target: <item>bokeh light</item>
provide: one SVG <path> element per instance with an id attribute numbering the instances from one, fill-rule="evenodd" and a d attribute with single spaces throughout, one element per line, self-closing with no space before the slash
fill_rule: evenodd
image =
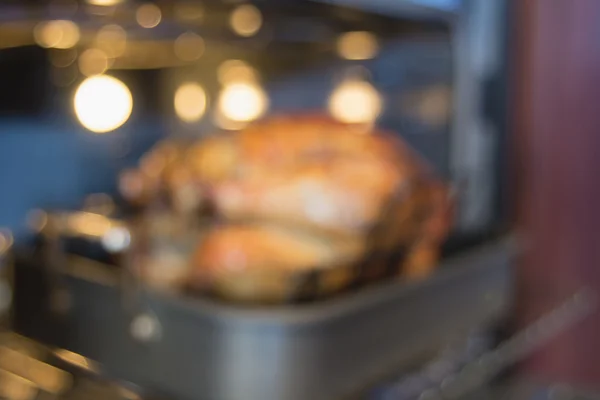
<path id="1" fill-rule="evenodd" d="M 108 57 L 115 58 L 120 56 L 125 52 L 127 39 L 126 31 L 120 26 L 115 24 L 110 24 L 102 27 L 98 32 L 96 36 L 96 47 L 103 51 Z"/>
<path id="2" fill-rule="evenodd" d="M 382 98 L 378 91 L 369 82 L 358 80 L 350 80 L 342 83 L 334 90 L 329 100 L 329 108 L 331 115 L 341 121 L 349 123 L 371 123 L 378 117 L 382 109 Z"/>
<path id="3" fill-rule="evenodd" d="M 14 239 L 12 234 L 10 230 L 6 229 L 0 229 L 0 255 L 1 255 L 10 249 L 14 242 Z"/>
<path id="4" fill-rule="evenodd" d="M 192 82 L 182 84 L 176 91 L 174 98 L 174 106 L 177 116 L 182 120 L 189 123 L 197 121 L 202 118 L 206 110 L 207 98 L 205 91 L 199 84 Z"/>
<path id="5" fill-rule="evenodd" d="M 111 229 L 113 225 L 109 219 L 101 215 L 85 212 L 77 212 L 67 217 L 67 225 L 69 230 L 80 235 L 91 237 L 103 237 L 105 233 Z"/>
<path id="6" fill-rule="evenodd" d="M 174 47 L 174 52 L 176 56 L 180 59 L 184 61 L 192 61 L 196 60 L 201 57 L 205 50 L 205 43 L 203 39 L 198 34 L 191 32 L 187 32 L 182 34 L 175 40 Z"/>
<path id="7" fill-rule="evenodd" d="M 160 8 L 156 5 L 152 3 L 146 3 L 139 6 L 136 12 L 136 20 L 141 27 L 148 28 L 153 28 L 157 26 L 160 22 L 162 18 L 162 14 Z"/>
<path id="8" fill-rule="evenodd" d="M 76 367 L 87 371 L 96 373 L 98 372 L 98 368 L 93 361 L 89 360 L 83 356 L 64 349 L 58 349 L 54 351 L 54 355 L 65 362 L 71 365 Z"/>
<path id="9" fill-rule="evenodd" d="M 340 36 L 337 41 L 337 51 L 340 57 L 350 60 L 365 60 L 374 58 L 377 55 L 379 48 L 377 37 L 372 33 L 364 31 L 356 31 L 354 32 L 348 32 L 341 35 Z"/>
<path id="10" fill-rule="evenodd" d="M 257 72 L 252 67 L 242 60 L 226 60 L 218 67 L 217 74 L 219 82 L 223 85 L 226 85 L 238 81 L 252 81 L 257 79 Z"/>
<path id="11" fill-rule="evenodd" d="M 259 9 L 252 5 L 246 4 L 236 7 L 232 12 L 230 18 L 230 25 L 233 31 L 241 36 L 248 37 L 255 35 L 260 29 L 262 25 L 262 15 Z"/>
<path id="12" fill-rule="evenodd" d="M 234 82 L 224 87 L 220 95 L 218 103 L 219 109 L 223 116 L 233 121 L 243 122 L 255 120 L 264 114 L 268 107 L 268 99 L 266 94 L 262 88 L 255 82 Z"/>
<path id="13" fill-rule="evenodd" d="M 74 106 L 77 117 L 83 126 L 93 132 L 102 133 L 116 129 L 125 123 L 131 114 L 133 102 L 131 93 L 125 84 L 116 78 L 104 75 L 99 75 L 84 80 L 78 88 L 75 94 L 74 101 Z"/>
<path id="14" fill-rule="evenodd" d="M 417 114 L 422 121 L 431 126 L 441 126 L 447 123 L 451 119 L 452 105 L 452 92 L 450 88 L 446 86 L 435 86 L 423 91 L 419 97 Z"/>
<path id="15" fill-rule="evenodd" d="M 37 44 L 43 47 L 48 48 L 67 49 L 76 45 L 80 38 L 80 31 L 78 26 L 74 22 L 67 20 L 54 20 L 38 23 L 34 29 L 34 38 Z"/>
<path id="16" fill-rule="evenodd" d="M 106 54 L 101 50 L 97 49 L 88 49 L 83 52 L 78 61 L 79 68 L 82 74 L 86 76 L 90 76 L 103 74 L 108 68 L 109 64 L 108 58 Z"/>
<path id="17" fill-rule="evenodd" d="M 88 212 L 108 216 L 114 213 L 116 209 L 116 206 L 111 196 L 105 193 L 93 193 L 86 197 L 84 201 L 83 209 Z"/>

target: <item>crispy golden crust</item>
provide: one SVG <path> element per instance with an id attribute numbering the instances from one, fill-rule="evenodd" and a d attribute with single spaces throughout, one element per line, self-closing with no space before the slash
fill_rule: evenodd
<path id="1" fill-rule="evenodd" d="M 239 132 L 212 136 L 191 145 L 175 146 L 169 143 L 159 146 L 143 160 L 140 173 L 145 179 L 142 192 L 147 199 L 160 188 L 170 194 L 174 204 L 184 211 L 196 206 L 198 197 L 211 202 L 226 225 L 211 230 L 196 250 L 189 279 L 190 286 L 209 287 L 235 298 L 282 300 L 293 288 L 292 276 L 312 269 L 355 262 L 364 255 L 367 235 L 374 226 L 383 226 L 374 245 L 378 251 L 392 251 L 400 245 L 409 247 L 414 243 L 426 243 L 422 250 L 411 252 L 404 271 L 411 276 L 416 269 L 421 274 L 427 273 L 437 257 L 439 246 L 447 235 L 452 219 L 452 209 L 447 187 L 434 179 L 428 165 L 396 136 L 367 126 L 348 125 L 317 114 L 274 117 L 258 122 Z M 334 274 L 328 287 L 341 287 L 350 280 L 345 269 L 330 269 Z"/>
<path id="2" fill-rule="evenodd" d="M 236 139 L 239 149 L 239 161 L 245 166 L 266 165 L 278 168 L 294 168 L 297 164 L 316 162 L 323 159 L 350 158 L 370 159 L 393 166 L 401 170 L 411 170 L 416 158 L 405 145 L 394 140 L 392 135 L 371 128 L 345 124 L 326 117 L 305 115 L 275 117 L 253 125 L 237 134 Z"/>
<path id="3" fill-rule="evenodd" d="M 383 204 L 395 191 L 400 190 L 425 169 L 417 156 L 408 148 L 391 136 L 372 129 L 359 129 L 355 126 L 341 123 L 329 118 L 306 115 L 289 117 L 275 117 L 256 124 L 227 139 L 213 139 L 196 152 L 195 164 L 204 166 L 196 169 L 212 189 L 214 203 L 222 215 L 231 220 L 251 217 L 284 223 L 308 225 L 330 231 L 364 230 L 376 221 Z"/>
<path id="4" fill-rule="evenodd" d="M 367 127 L 359 127 L 338 122 L 328 117 L 307 114 L 303 115 L 273 117 L 257 123 L 235 134 L 210 136 L 195 143 L 165 141 L 160 143 L 141 159 L 139 171 L 146 202 L 159 192 L 171 193 L 192 183 L 204 189 L 239 185 L 244 192 L 249 184 L 253 192 L 278 180 L 289 181 L 303 180 L 302 175 L 306 174 L 308 179 L 319 180 L 324 184 L 342 180 L 341 192 L 348 189 L 349 164 L 353 163 L 357 165 L 352 172 L 356 174 L 355 185 L 357 193 L 369 189 L 365 182 L 377 177 L 377 184 L 369 195 L 373 197 L 384 197 L 389 195 L 390 190 L 425 169 L 419 158 L 406 146 L 392 135 Z M 133 201 L 132 191 L 125 190 L 124 196 Z M 236 210 L 227 210 L 227 214 L 236 215 Z"/>
<path id="5" fill-rule="evenodd" d="M 262 225 L 227 225 L 215 228 L 208 233 L 196 251 L 193 261 L 192 281 L 199 287 L 204 282 L 212 282 L 220 276 L 251 272 L 283 270 L 294 273 L 355 261 L 364 252 L 364 241 L 360 238 L 336 238 L 324 236 L 317 236 L 296 230 L 288 229 L 277 226 L 261 224 Z"/>
<path id="6" fill-rule="evenodd" d="M 250 218 L 276 221 L 282 223 L 310 226 L 331 232 L 360 232 L 369 227 L 378 217 L 384 203 L 391 195 L 398 180 L 398 175 L 396 171 L 371 163 L 361 162 L 357 160 L 331 160 L 327 162 L 301 165 L 292 170 L 274 171 L 255 176 L 251 179 L 228 181 L 216 186 L 212 196 L 221 215 L 233 220 Z"/>

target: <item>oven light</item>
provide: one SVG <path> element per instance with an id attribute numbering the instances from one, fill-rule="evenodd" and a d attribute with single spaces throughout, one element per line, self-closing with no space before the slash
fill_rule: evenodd
<path id="1" fill-rule="evenodd" d="M 259 9 L 252 5 L 245 4 L 247 5 L 240 5 L 234 9 L 230 17 L 230 24 L 233 31 L 237 34 L 244 37 L 249 37 L 255 35 L 260 29 L 262 25 L 262 15 Z"/>
<path id="2" fill-rule="evenodd" d="M 219 98 L 218 105 L 219 109 L 224 117 L 233 121 L 244 122 L 255 120 L 264 114 L 268 107 L 268 99 L 266 94 L 259 85 L 253 82 L 234 82 L 225 86 Z"/>
<path id="3" fill-rule="evenodd" d="M 382 109 L 382 99 L 377 89 L 367 82 L 356 80 L 344 82 L 334 90 L 329 100 L 329 111 L 335 118 L 343 122 L 350 123 L 371 123 L 378 117 Z"/>
<path id="4" fill-rule="evenodd" d="M 257 73 L 252 67 L 242 60 L 231 59 L 225 61 L 218 67 L 217 74 L 219 82 L 223 85 L 227 85 L 236 81 L 253 81 L 257 80 Z"/>
<path id="5" fill-rule="evenodd" d="M 379 49 L 377 38 L 374 34 L 364 31 L 356 31 L 354 32 L 348 32 L 343 34 L 338 38 L 336 46 L 339 56 L 345 59 L 352 60 L 366 60 L 374 58 L 376 56 Z"/>
<path id="6" fill-rule="evenodd" d="M 75 93 L 74 102 L 75 113 L 82 125 L 91 131 L 98 133 L 103 133 L 114 130 L 124 124 L 131 115 L 133 102 L 131 93 L 125 84 L 116 78 L 104 75 L 99 75 L 87 79 L 82 82 Z"/>
<path id="7" fill-rule="evenodd" d="M 95 41 L 96 41 L 96 46 L 111 58 L 115 58 L 120 56 L 125 52 L 127 39 L 127 33 L 121 26 L 114 24 L 104 25 L 97 33 Z"/>
<path id="8" fill-rule="evenodd" d="M 55 21 L 40 22 L 34 29 L 34 38 L 37 44 L 43 47 L 48 48 L 68 49 L 75 46 L 79 42 L 80 36 L 80 31 L 78 26 L 74 22 L 67 20 L 53 20 Z"/>
<path id="9" fill-rule="evenodd" d="M 200 36 L 193 32 L 187 32 L 180 35 L 175 41 L 174 46 L 174 50 L 175 54 L 180 60 L 185 61 L 193 61 L 201 57 L 205 50 L 205 44 L 204 40 Z"/>
<path id="10" fill-rule="evenodd" d="M 162 14 L 160 9 L 157 5 L 150 3 L 146 3 L 139 6 L 136 12 L 136 20 L 141 27 L 146 28 L 153 28 L 157 26 L 160 22 L 162 18 Z"/>
<path id="11" fill-rule="evenodd" d="M 109 60 L 106 54 L 101 50 L 92 48 L 84 51 L 79 58 L 78 63 L 79 69 L 84 76 L 90 76 L 103 74 L 108 68 L 109 64 Z"/>
<path id="12" fill-rule="evenodd" d="M 207 97 L 204 89 L 199 84 L 191 82 L 183 84 L 176 90 L 174 98 L 174 106 L 176 114 L 182 121 L 190 123 L 200 120 L 206 111 Z"/>

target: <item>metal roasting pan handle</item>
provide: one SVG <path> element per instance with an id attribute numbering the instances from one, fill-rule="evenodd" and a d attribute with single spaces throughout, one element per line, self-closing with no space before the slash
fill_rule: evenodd
<path id="1" fill-rule="evenodd" d="M 127 314 L 131 316 L 130 333 L 133 338 L 142 342 L 149 342 L 155 340 L 159 337 L 160 325 L 155 315 L 144 303 L 144 287 L 140 275 L 147 250 L 148 243 L 143 214 L 129 223 L 109 218 L 104 215 L 86 212 L 61 212 L 48 214 L 46 218 L 46 222 L 40 232 L 44 240 L 43 255 L 50 283 L 50 301 L 52 310 L 58 314 L 66 314 L 70 307 L 70 298 L 62 272 L 67 260 L 64 250 L 64 238 L 83 238 L 99 244 L 109 253 L 114 255 L 121 267 L 120 272 L 120 288 L 123 308 Z"/>

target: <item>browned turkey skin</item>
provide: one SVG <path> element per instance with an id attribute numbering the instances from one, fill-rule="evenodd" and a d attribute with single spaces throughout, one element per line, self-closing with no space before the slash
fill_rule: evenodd
<path id="1" fill-rule="evenodd" d="M 163 144 L 146 157 L 138 174 L 141 201 L 149 202 L 161 190 L 191 209 L 207 201 L 213 205 L 222 223 L 209 231 L 199 245 L 193 258 L 188 282 L 193 286 L 219 288 L 230 297 L 251 298 L 264 294 L 266 298 L 278 299 L 289 289 L 281 281 L 299 271 L 352 263 L 358 260 L 372 243 L 367 240 L 372 229 L 383 224 L 386 229 L 375 245 L 387 251 L 399 245 L 416 244 L 403 269 L 411 276 L 427 276 L 435 262 L 440 244 L 445 238 L 451 224 L 452 214 L 447 187 L 435 179 L 429 167 L 407 146 L 394 136 L 371 127 L 347 125 L 326 117 L 313 115 L 275 116 L 235 133 L 216 135 L 190 145 Z M 185 202 L 184 194 L 195 193 L 195 201 Z"/>

